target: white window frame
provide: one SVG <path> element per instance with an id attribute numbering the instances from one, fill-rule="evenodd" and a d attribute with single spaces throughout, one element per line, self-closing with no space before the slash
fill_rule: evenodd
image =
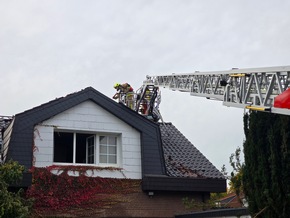
<path id="1" fill-rule="evenodd" d="M 54 135 L 56 131 L 57 132 L 69 133 L 73 133 L 73 163 L 65 162 L 53 162 L 54 164 L 63 165 L 81 165 L 90 166 L 111 167 L 121 167 L 121 152 L 122 142 L 121 137 L 122 139 L 122 135 L 121 133 L 117 133 L 105 132 L 107 133 L 99 132 L 91 132 L 83 131 L 67 130 L 63 129 L 65 130 L 56 129 L 55 131 L 54 129 Z M 95 162 L 94 164 L 88 163 L 87 144 L 86 145 L 86 163 L 76 163 L 76 135 L 81 133 L 90 134 L 94 135 L 89 137 L 94 137 L 94 143 L 95 145 L 94 150 L 95 156 L 94 160 Z M 116 153 L 116 164 L 108 163 L 100 163 L 99 158 L 100 154 L 99 149 L 100 151 L 100 145 L 99 140 L 100 136 L 113 136 L 117 138 Z M 54 145 L 56 143 L 53 143 L 53 147 Z"/>
<path id="2" fill-rule="evenodd" d="M 96 141 L 96 147 L 98 150 L 97 154 L 98 164 L 102 166 L 117 165 L 118 163 L 118 146 L 119 148 L 118 143 L 119 145 L 118 140 L 118 136 L 114 135 L 103 134 L 99 134 L 98 136 L 97 134 Z M 110 137 L 116 137 L 117 142 L 115 143 L 117 143 L 116 146 L 116 164 L 112 163 L 100 163 L 100 154 L 101 156 L 100 149 L 100 138 L 101 136 Z"/>
<path id="3" fill-rule="evenodd" d="M 86 164 L 94 164 L 98 163 L 96 161 L 96 135 L 93 135 L 86 138 Z M 91 154 L 89 154 L 89 139 L 93 139 L 93 163 L 89 163 L 89 159 Z"/>

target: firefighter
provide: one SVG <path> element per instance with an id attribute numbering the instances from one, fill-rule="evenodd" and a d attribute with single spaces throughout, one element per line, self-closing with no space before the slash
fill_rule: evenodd
<path id="1" fill-rule="evenodd" d="M 133 109 L 134 105 L 134 91 L 131 85 L 127 83 L 122 84 L 118 83 L 116 83 L 115 82 L 114 87 L 117 91 L 117 92 L 113 97 L 113 99 L 119 99 L 119 102 L 123 102 L 123 99 L 121 99 L 122 95 L 123 93 L 125 97 L 125 99 L 124 101 L 126 105 L 132 109 Z"/>

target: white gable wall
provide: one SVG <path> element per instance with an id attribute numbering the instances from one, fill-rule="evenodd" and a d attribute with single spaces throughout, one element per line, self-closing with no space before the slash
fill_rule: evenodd
<path id="1" fill-rule="evenodd" d="M 119 151 L 121 160 L 118 167 L 123 169 L 120 171 L 102 170 L 91 173 L 87 172 L 93 176 L 121 178 L 141 179 L 141 154 L 140 133 L 132 127 L 91 101 L 86 101 L 49 119 L 36 126 L 34 133 L 35 137 L 34 141 L 35 145 L 34 152 L 34 167 L 44 167 L 54 165 L 53 160 L 53 135 L 55 129 L 66 130 L 71 130 L 89 132 L 114 133 L 121 135 L 121 146 Z"/>

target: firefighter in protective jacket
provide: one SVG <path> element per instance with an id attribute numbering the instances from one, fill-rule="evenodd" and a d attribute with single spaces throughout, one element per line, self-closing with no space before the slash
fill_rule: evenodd
<path id="1" fill-rule="evenodd" d="M 120 95 L 124 95 L 125 99 L 124 99 L 127 106 L 133 109 L 134 105 L 134 91 L 130 84 L 128 83 L 119 84 L 121 83 L 116 83 L 115 82 L 114 87 L 117 91 L 115 95 L 114 94 L 113 99 L 119 99 L 119 102 L 123 102 L 124 101 L 120 98 L 123 97 Z"/>

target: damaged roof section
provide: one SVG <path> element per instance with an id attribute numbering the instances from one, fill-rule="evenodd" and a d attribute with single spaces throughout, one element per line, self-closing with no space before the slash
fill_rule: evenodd
<path id="1" fill-rule="evenodd" d="M 202 154 L 182 133 L 171 123 L 160 123 L 159 125 L 160 127 L 162 143 L 166 168 L 168 176 L 177 177 L 204 178 L 224 179 L 223 174 Z"/>
<path id="2" fill-rule="evenodd" d="M 187 139 L 172 123 L 158 123 L 161 136 L 162 151 L 164 160 L 166 175 L 145 175 L 142 181 L 142 188 L 146 191 L 170 191 L 174 190 L 176 191 L 207 192 L 226 192 L 226 180 L 222 173 Z"/>

